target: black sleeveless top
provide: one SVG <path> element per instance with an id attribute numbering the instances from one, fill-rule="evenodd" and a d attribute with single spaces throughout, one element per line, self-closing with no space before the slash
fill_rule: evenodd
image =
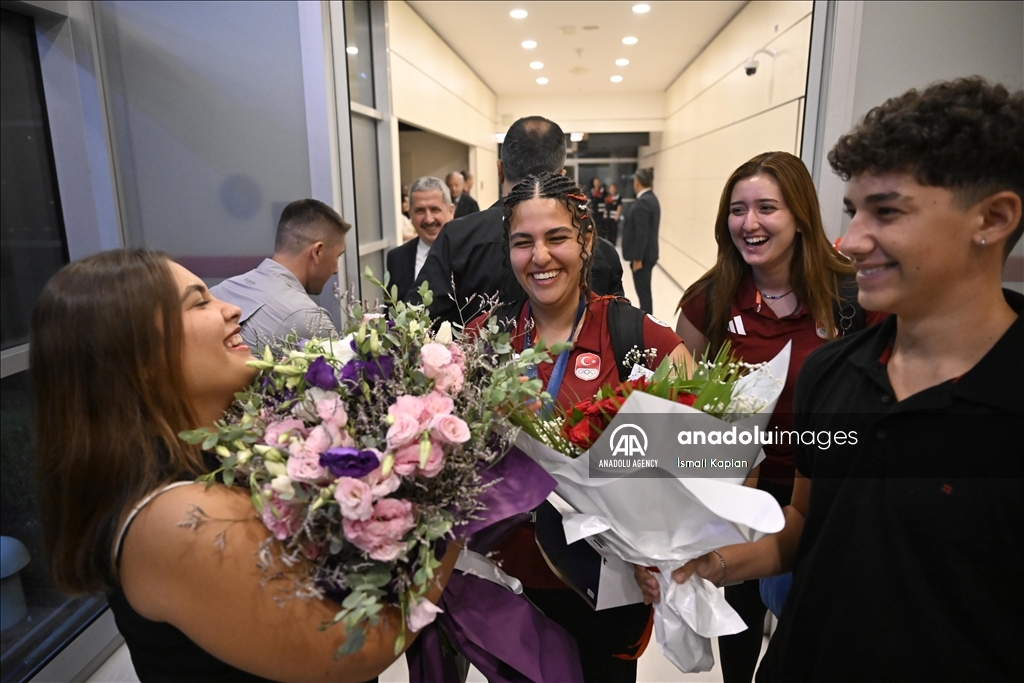
<path id="1" fill-rule="evenodd" d="M 148 620 L 135 611 L 127 600 L 121 587 L 117 585 L 108 595 L 108 601 L 118 629 L 123 636 L 128 647 L 136 673 L 141 683 L 179 683 L 186 681 L 228 683 L 261 683 L 269 680 L 237 669 L 214 657 L 188 638 L 183 632 L 168 623 Z M 122 543 L 133 520 L 129 520 L 120 539 Z M 121 557 L 121 545 L 116 548 L 118 565 Z"/>

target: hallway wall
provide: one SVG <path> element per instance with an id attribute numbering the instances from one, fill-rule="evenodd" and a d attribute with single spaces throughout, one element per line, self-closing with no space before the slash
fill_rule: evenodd
<path id="1" fill-rule="evenodd" d="M 482 207 L 488 206 L 499 198 L 496 167 L 497 147 L 495 136 L 497 128 L 497 97 L 473 71 L 404 0 L 388 1 L 388 30 L 389 66 L 394 114 L 399 120 L 468 145 L 468 168 L 477 178 L 473 194 Z"/>
<path id="2" fill-rule="evenodd" d="M 732 170 L 753 156 L 769 149 L 799 153 L 810 35 L 812 2 L 757 1 L 749 3 L 719 34 L 666 91 L 664 128 L 657 148 L 654 135 L 646 155 L 640 159 L 640 165 L 655 167 L 654 189 L 662 204 L 660 264 L 684 289 L 714 264 L 716 252 L 713 227 L 722 188 Z M 759 48 L 776 48 L 778 56 L 758 55 L 759 67 L 755 76 L 746 76 L 743 64 Z"/>
<path id="3" fill-rule="evenodd" d="M 403 186 L 410 185 L 418 178 L 425 176 L 433 176 L 443 179 L 448 172 L 465 170 L 468 166 L 469 146 L 426 131 L 401 131 L 399 135 L 401 182 Z"/>

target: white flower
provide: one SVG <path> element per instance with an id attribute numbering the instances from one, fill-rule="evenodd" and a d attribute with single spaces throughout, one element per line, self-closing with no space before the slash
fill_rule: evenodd
<path id="1" fill-rule="evenodd" d="M 331 355 L 343 365 L 344 365 L 356 355 L 352 348 L 353 335 L 349 335 L 339 340 L 322 340 L 321 344 L 325 352 Z"/>
<path id="2" fill-rule="evenodd" d="M 453 342 L 453 334 L 450 322 L 444 321 L 439 328 L 437 333 L 434 338 L 434 341 L 445 346 Z"/>
<path id="3" fill-rule="evenodd" d="M 295 493 L 292 481 L 286 474 L 274 477 L 274 478 L 271 482 L 271 488 L 279 494 L 281 498 L 287 500 L 293 498 Z"/>
<path id="4" fill-rule="evenodd" d="M 414 632 L 419 631 L 434 621 L 437 614 L 445 611 L 423 597 L 420 597 L 410 604 L 407 622 L 410 630 Z"/>

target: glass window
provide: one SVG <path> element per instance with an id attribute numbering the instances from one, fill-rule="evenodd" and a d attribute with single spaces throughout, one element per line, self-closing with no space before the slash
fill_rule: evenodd
<path id="1" fill-rule="evenodd" d="M 370 5 L 368 0 L 345 0 L 344 9 L 350 97 L 352 101 L 372 108 L 376 107 L 375 103 L 370 14 Z"/>
<path id="2" fill-rule="evenodd" d="M 378 168 L 377 135 L 377 120 L 354 114 L 351 118 L 355 189 L 357 238 L 360 245 L 368 244 L 382 239 L 380 184 Z"/>
<path id="3" fill-rule="evenodd" d="M 592 164 L 579 163 L 577 183 L 589 192 L 594 178 L 599 178 L 603 186 L 607 187 L 612 184 L 616 184 L 619 196 L 623 199 L 635 199 L 632 176 L 637 170 L 637 162 L 626 162 L 624 163 Z"/>
<path id="4" fill-rule="evenodd" d="M 32 308 L 39 293 L 50 277 L 68 261 L 68 252 L 56 184 L 56 179 L 45 109 L 33 22 L 32 18 L 0 9 L 0 149 L 0 251 L 2 262 L 2 297 L 0 334 L 3 349 L 27 343 Z"/>

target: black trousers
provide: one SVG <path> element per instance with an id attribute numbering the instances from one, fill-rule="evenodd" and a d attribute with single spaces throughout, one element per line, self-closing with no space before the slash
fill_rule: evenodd
<path id="1" fill-rule="evenodd" d="M 535 589 L 526 588 L 524 592 L 533 604 L 547 616 L 561 626 L 577 641 L 584 679 L 585 683 L 635 683 L 637 675 L 637 660 L 625 660 L 616 658 L 612 655 L 631 651 L 644 632 L 652 607 L 641 604 L 595 611 L 571 589 Z"/>
<path id="2" fill-rule="evenodd" d="M 750 683 L 753 678 L 763 639 L 763 627 L 767 609 L 760 597 L 759 580 L 751 580 L 732 586 L 725 587 L 725 596 L 727 601 L 739 614 L 747 626 L 746 630 L 736 634 L 719 637 L 719 647 L 724 683 Z M 758 480 L 758 488 L 771 494 L 782 506 L 789 505 L 792 493 L 792 486 Z"/>
<path id="3" fill-rule="evenodd" d="M 655 263 L 645 264 L 639 269 L 632 272 L 633 280 L 639 301 L 637 306 L 649 314 L 653 314 L 652 288 L 651 287 L 652 275 Z"/>

